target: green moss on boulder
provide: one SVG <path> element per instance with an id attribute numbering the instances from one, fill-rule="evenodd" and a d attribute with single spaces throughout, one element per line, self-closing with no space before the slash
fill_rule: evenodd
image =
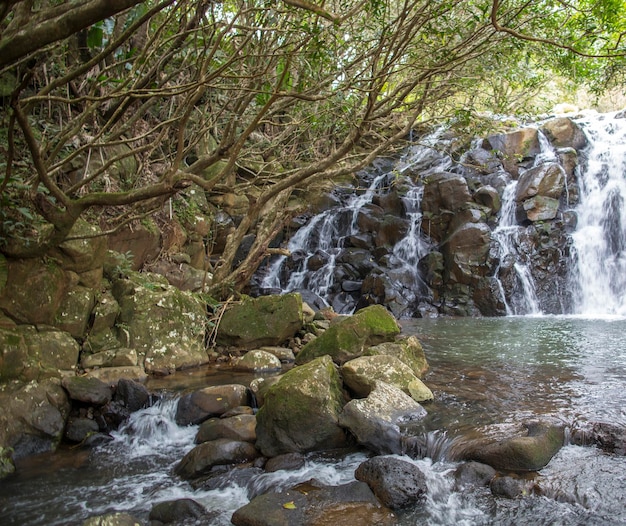
<path id="1" fill-rule="evenodd" d="M 409 336 L 404 338 L 400 338 L 393 342 L 386 342 L 369 348 L 363 356 L 389 355 L 397 358 L 404 363 L 409 366 L 415 375 L 420 379 L 425 374 L 429 367 L 422 345 L 415 336 Z"/>
<path id="2" fill-rule="evenodd" d="M 303 324 L 302 301 L 300 294 L 292 293 L 283 295 L 264 296 L 257 298 L 246 297 L 241 303 L 231 305 L 225 312 L 219 324 L 217 335 L 217 343 L 221 345 L 230 345 L 246 349 L 253 349 L 264 346 L 273 346 L 282 344 L 301 330 Z"/>
<path id="3" fill-rule="evenodd" d="M 371 346 L 394 340 L 400 332 L 399 326 L 394 316 L 384 307 L 380 305 L 372 305 L 332 325 L 317 338 L 304 346 L 296 358 L 296 364 L 303 364 L 323 355 L 330 355 L 334 362 L 340 365 L 363 354 Z"/>
<path id="4" fill-rule="evenodd" d="M 305 365 L 293 369 L 287 373 L 265 393 L 264 404 L 257 414 L 257 447 L 265 456 L 272 457 L 284 453 L 305 452 L 346 446 L 346 435 L 338 423 L 339 415 L 346 401 L 342 386 L 342 382 L 336 367 L 329 356 L 322 356 Z"/>

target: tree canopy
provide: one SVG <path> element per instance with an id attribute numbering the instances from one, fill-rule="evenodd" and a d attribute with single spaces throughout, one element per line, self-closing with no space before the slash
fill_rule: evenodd
<path id="1" fill-rule="evenodd" d="M 78 218 L 91 215 L 110 231 L 148 216 L 175 194 L 194 186 L 209 195 L 232 192 L 246 196 L 248 205 L 214 268 L 214 286 L 241 288 L 267 253 L 268 245 L 295 211 L 288 203 L 292 193 L 320 180 L 333 180 L 350 174 L 405 140 L 410 130 L 429 121 L 444 120 L 477 109 L 515 112 L 527 103 L 511 104 L 537 91 L 556 74 L 567 76 L 598 90 L 621 82 L 624 69 L 626 8 L 622 1 L 420 0 L 230 0 L 81 0 L 77 1 L 11 0 L 0 5 L 0 93 L 3 111 L 0 127 L 0 252 L 13 257 L 36 257 L 67 239 Z M 253 231 L 257 237 L 244 259 L 235 264 L 235 254 L 245 236 Z"/>

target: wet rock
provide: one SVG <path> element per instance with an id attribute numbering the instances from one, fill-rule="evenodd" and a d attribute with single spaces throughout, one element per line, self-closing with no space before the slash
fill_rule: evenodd
<path id="1" fill-rule="evenodd" d="M 513 499 L 529 495 L 529 485 L 526 481 L 510 476 L 500 476 L 492 479 L 489 485 L 491 491 L 493 495 L 510 499 Z"/>
<path id="2" fill-rule="evenodd" d="M 238 384 L 231 384 L 227 385 L 215 386 L 205 388 L 183 395 L 179 400 L 175 419 L 177 424 L 182 426 L 198 424 L 213 416 L 219 416 L 232 408 L 247 404 L 248 394 L 246 387 Z"/>
<path id="3" fill-rule="evenodd" d="M 487 464 L 498 470 L 505 471 L 536 471 L 546 466 L 551 459 L 562 447 L 564 440 L 564 430 L 562 426 L 554 424 L 538 422 L 525 423 L 526 435 L 508 438 L 494 442 L 487 439 L 466 446 L 460 457 L 465 460 L 472 460 Z"/>
<path id="4" fill-rule="evenodd" d="M 341 367 L 341 373 L 345 384 L 358 398 L 367 397 L 377 381 L 381 381 L 396 387 L 420 402 L 433 399 L 433 394 L 414 374 L 411 368 L 394 356 L 386 355 L 376 355 L 372 356 L 363 356 L 347 362 Z"/>
<path id="5" fill-rule="evenodd" d="M 264 377 L 256 378 L 250 382 L 250 391 L 255 403 L 255 407 L 260 407 L 264 405 L 265 401 L 265 396 L 270 387 L 276 383 L 280 380 L 280 376 L 272 376 L 268 377 Z"/>
<path id="6" fill-rule="evenodd" d="M 268 389 L 264 396 L 264 403 L 257 413 L 257 448 L 267 457 L 293 452 L 305 452 L 323 449 L 342 447 L 346 445 L 346 436 L 338 422 L 340 413 L 345 401 L 341 380 L 336 367 L 329 356 L 323 356 L 289 371 L 282 376 L 279 381 Z"/>
<path id="7" fill-rule="evenodd" d="M 334 362 L 340 365 L 351 359 L 355 358 L 361 355 L 367 347 L 388 341 L 393 341 L 400 331 L 397 321 L 389 311 L 380 305 L 372 305 L 332 325 L 322 334 L 317 338 L 303 347 L 296 357 L 296 364 L 300 365 L 320 356 L 327 355 L 331 356 Z"/>
<path id="8" fill-rule="evenodd" d="M 459 489 L 461 489 L 473 486 L 487 486 L 496 475 L 496 470 L 489 465 L 477 462 L 464 462 L 455 470 L 454 474 L 456 485 Z"/>
<path id="9" fill-rule="evenodd" d="M 149 515 L 149 519 L 163 524 L 178 523 L 182 521 L 209 519 L 208 511 L 200 504 L 196 500 L 186 498 L 161 502 L 154 505 L 151 510 Z"/>
<path id="10" fill-rule="evenodd" d="M 568 117 L 561 117 L 548 121 L 543 125 L 542 129 L 553 145 L 558 148 L 569 147 L 579 150 L 583 149 L 587 146 L 588 141 L 584 133 L 578 125 Z"/>
<path id="11" fill-rule="evenodd" d="M 82 526 L 142 526 L 142 522 L 138 519 L 129 514 L 117 512 L 89 518 L 82 523 Z"/>
<path id="12" fill-rule="evenodd" d="M 519 167 L 525 163 L 530 162 L 536 155 L 540 153 L 540 148 L 537 129 L 533 128 L 525 128 L 508 133 L 497 134 L 487 137 L 483 142 L 484 149 L 497 152 L 506 171 L 516 176 L 519 174 Z"/>
<path id="13" fill-rule="evenodd" d="M 384 506 L 394 509 L 403 508 L 418 502 L 427 491 L 426 478 L 422 471 L 413 463 L 393 456 L 377 456 L 366 461 L 359 465 L 355 472 L 355 478 L 368 484 L 376 496 Z"/>
<path id="14" fill-rule="evenodd" d="M 264 468 L 266 472 L 273 472 L 281 470 L 296 470 L 305 466 L 305 456 L 299 453 L 286 453 L 267 460 Z"/>
<path id="15" fill-rule="evenodd" d="M 572 438 L 572 442 L 578 445 L 595 445 L 604 451 L 618 455 L 626 455 L 626 428 L 622 425 L 605 422 L 596 422 L 587 427 L 574 431 Z"/>
<path id="16" fill-rule="evenodd" d="M 104 405 L 111 401 L 113 394 L 113 390 L 107 384 L 96 378 L 90 377 L 76 377 L 66 377 L 62 379 L 62 385 L 67 391 L 71 399 L 93 405 Z"/>
<path id="17" fill-rule="evenodd" d="M 559 199 L 565 187 L 565 174 L 563 168 L 557 163 L 546 163 L 530 169 L 525 172 L 520 176 L 516 190 L 515 200 L 520 202 L 535 196 L 541 196 L 555 199 Z"/>
<path id="18" fill-rule="evenodd" d="M 260 455 L 253 445 L 248 442 L 238 441 L 223 438 L 203 443 L 195 447 L 188 453 L 184 457 L 176 466 L 174 470 L 176 474 L 185 479 L 191 479 L 196 478 L 210 471 L 212 467 L 219 465 L 226 465 L 243 463 L 257 458 Z"/>
<path id="19" fill-rule="evenodd" d="M 195 438 L 195 443 L 200 443 L 223 438 L 254 443 L 256 440 L 256 416 L 252 415 L 239 415 L 228 418 L 214 418 L 207 420 L 201 424 Z"/>
<path id="20" fill-rule="evenodd" d="M 486 275 L 488 258 L 491 245 L 491 229 L 484 223 L 466 223 L 455 231 L 448 239 L 444 246 L 444 256 L 449 272 L 449 279 L 459 284 L 471 284 L 476 276 Z"/>
<path id="21" fill-rule="evenodd" d="M 150 394 L 145 386 L 138 382 L 127 378 L 123 378 L 118 381 L 114 395 L 114 399 L 119 402 L 131 412 L 134 412 L 147 407 L 150 405 Z"/>
<path id="22" fill-rule="evenodd" d="M 255 372 L 273 372 L 280 371 L 282 367 L 281 361 L 273 354 L 262 350 L 251 350 L 244 354 L 234 365 L 234 369 L 238 371 Z"/>
<path id="23" fill-rule="evenodd" d="M 559 205 L 559 200 L 542 196 L 535 196 L 524 201 L 523 206 L 523 210 L 528 220 L 533 222 L 550 220 L 555 218 L 557 216 Z"/>
<path id="24" fill-rule="evenodd" d="M 352 400 L 345 405 L 340 415 L 339 423 L 350 431 L 360 444 L 379 454 L 400 453 L 402 449 L 401 440 L 400 424 L 422 419 L 426 416 L 426 412 L 421 405 L 399 389 L 383 382 L 377 381 L 367 398 Z"/>
<path id="25" fill-rule="evenodd" d="M 69 418 L 64 435 L 67 440 L 77 443 L 83 442 L 88 436 L 99 431 L 99 424 L 92 419 L 80 417 L 76 418 Z"/>
<path id="26" fill-rule="evenodd" d="M 502 205 L 500 195 L 496 189 L 489 185 L 485 185 L 477 190 L 474 195 L 474 200 L 479 204 L 488 208 L 490 214 L 495 215 L 500 211 Z"/>
<path id="27" fill-rule="evenodd" d="M 233 514 L 231 521 L 236 526 L 353 526 L 357 524 L 375 524 L 381 526 L 396 524 L 396 519 L 390 509 L 383 507 L 365 483 L 357 481 L 339 486 L 325 486 L 315 481 L 309 481 L 282 492 L 261 494 Z"/>
<path id="28" fill-rule="evenodd" d="M 364 354 L 364 356 L 386 355 L 393 356 L 397 358 L 411 368 L 412 371 L 420 380 L 429 368 L 423 348 L 416 336 L 409 336 L 407 337 L 401 337 L 392 342 L 386 342 L 369 348 Z"/>
<path id="29" fill-rule="evenodd" d="M 81 359 L 81 367 L 84 369 L 90 369 L 98 367 L 124 367 L 126 366 L 133 367 L 138 365 L 138 357 L 135 349 L 120 348 L 108 350 L 98 352 L 91 354 L 84 354 Z"/>
<path id="30" fill-rule="evenodd" d="M 225 312 L 220 322 L 217 335 L 217 342 L 221 345 L 231 345 L 246 349 L 252 349 L 264 346 L 277 346 L 292 338 L 302 327 L 303 322 L 302 309 L 302 297 L 296 293 L 279 296 L 263 296 L 255 299 L 247 298 L 240 304 L 231 305 Z"/>

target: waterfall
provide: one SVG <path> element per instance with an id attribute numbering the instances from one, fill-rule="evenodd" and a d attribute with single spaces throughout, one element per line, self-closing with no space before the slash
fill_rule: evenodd
<path id="1" fill-rule="evenodd" d="M 279 256 L 272 261 L 260 280 L 260 290 L 276 292 L 307 291 L 315 295 L 317 300 L 331 306 L 339 313 L 350 313 L 356 308 L 357 296 L 363 277 L 346 276 L 344 270 L 337 268 L 337 262 L 347 250 L 363 248 L 372 249 L 372 243 L 358 237 L 363 232 L 359 223 L 365 210 L 372 206 L 376 198 L 388 194 L 392 189 L 401 187 L 401 199 L 408 224 L 406 235 L 397 243 L 387 257 L 386 268 L 376 270 L 388 274 L 408 303 L 416 303 L 420 292 L 425 290 L 426 286 L 419 275 L 418 262 L 429 250 L 429 245 L 421 234 L 421 199 L 424 188 L 412 180 L 411 175 L 418 172 L 423 177 L 438 170 L 444 170 L 452 164 L 451 158 L 434 147 L 441 138 L 442 129 L 407 148 L 402 156 L 384 169 L 374 167 L 358 174 L 365 187 L 355 191 L 339 205 L 315 215 L 290 238 L 287 248 L 291 256 Z"/>
<path id="2" fill-rule="evenodd" d="M 589 146 L 579 169 L 580 203 L 577 208 L 578 222 L 576 230 L 572 235 L 574 248 L 573 265 L 573 284 L 576 294 L 575 312 L 588 316 L 607 315 L 626 315 L 626 210 L 625 206 L 626 188 L 626 120 L 617 118 L 611 114 L 584 119 L 579 122 L 589 140 Z"/>

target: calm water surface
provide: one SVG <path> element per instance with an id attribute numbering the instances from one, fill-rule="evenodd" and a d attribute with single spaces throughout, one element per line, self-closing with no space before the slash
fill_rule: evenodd
<path id="1" fill-rule="evenodd" d="M 426 458 L 414 460 L 428 476 L 430 493 L 424 505 L 400 513 L 401 524 L 458 525 L 579 525 L 626 524 L 626 458 L 609 455 L 594 448 L 568 445 L 532 480 L 542 488 L 543 495 L 514 500 L 494 499 L 486 488 L 458 491 L 452 475 L 457 464 L 446 459 L 445 450 L 451 442 L 480 433 L 500 433 L 527 419 L 539 417 L 556 418 L 572 429 L 597 420 L 626 424 L 626 320 L 561 317 L 514 317 L 493 319 L 450 319 L 403 321 L 403 332 L 419 336 L 431 367 L 424 379 L 435 394 L 437 400 L 426 406 L 429 415 L 412 433 L 422 433 L 428 443 Z M 359 452 L 339 460 L 310 457 L 304 468 L 295 472 L 268 474 L 253 472 L 244 477 L 225 476 L 213 490 L 195 490 L 172 475 L 172 468 L 192 446 L 196 428 L 178 428 L 173 422 L 175 401 L 166 402 L 135 415 L 128 426 L 115 435 L 115 441 L 94 451 L 65 451 L 36 458 L 20 466 L 20 474 L 0 482 L 0 525 L 52 525 L 81 524 L 86 517 L 113 511 L 128 511 L 145 520 L 151 507 L 159 501 L 185 497 L 194 498 L 216 514 L 209 524 L 228 525 L 231 513 L 255 494 L 271 488 L 281 489 L 314 477 L 333 485 L 353 480 L 354 469 L 367 457 Z M 157 381 L 152 388 L 179 390 L 184 384 L 197 386 L 229 382 L 231 377 L 197 370 Z M 239 376 L 234 380 L 246 384 L 252 379 Z"/>

